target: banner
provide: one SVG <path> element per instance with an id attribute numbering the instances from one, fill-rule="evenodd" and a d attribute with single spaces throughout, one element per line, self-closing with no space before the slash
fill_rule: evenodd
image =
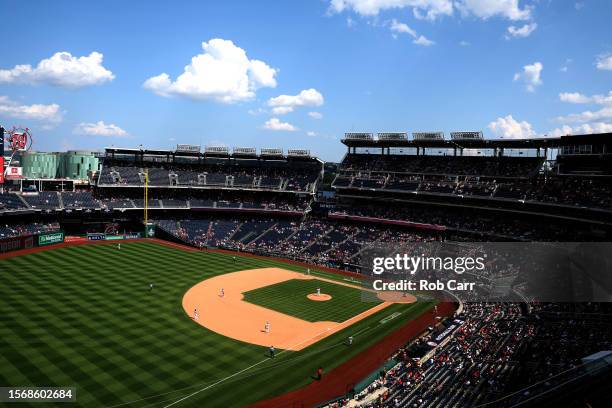
<path id="1" fill-rule="evenodd" d="M 0 240 L 0 253 L 9 252 L 22 249 L 28 249 L 34 247 L 34 236 L 30 235 L 29 236 L 25 236 L 9 238 L 4 239 Z"/>
<path id="2" fill-rule="evenodd" d="M 103 233 L 88 233 L 87 235 L 87 239 L 90 240 L 94 241 L 97 240 L 105 240 L 106 238 L 105 234 Z"/>
<path id="3" fill-rule="evenodd" d="M 0 184 L 3 184 L 4 182 L 4 159 L 2 155 L 0 153 Z M 4 140 L 0 139 L 0 143 L 3 143 L 3 141 Z"/>
<path id="4" fill-rule="evenodd" d="M 64 241 L 64 233 L 60 231 L 60 232 L 40 234 L 38 237 L 38 246 L 44 246 L 59 243 L 63 243 Z"/>
<path id="5" fill-rule="evenodd" d="M 10 166 L 6 169 L 5 179 L 8 180 L 21 179 L 22 177 L 22 167 L 18 167 Z"/>

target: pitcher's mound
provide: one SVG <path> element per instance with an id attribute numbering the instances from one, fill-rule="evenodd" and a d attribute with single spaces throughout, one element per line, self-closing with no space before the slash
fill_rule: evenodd
<path id="1" fill-rule="evenodd" d="M 307 298 L 314 301 L 327 301 L 332 299 L 332 296 L 331 296 L 327 294 L 323 294 L 317 295 L 316 293 L 312 293 L 307 295 Z"/>
<path id="2" fill-rule="evenodd" d="M 417 299 L 414 295 L 406 293 L 400 292 L 394 291 L 396 292 L 390 291 L 382 291 L 377 293 L 377 297 L 381 300 L 389 302 L 398 303 L 413 303 L 417 301 Z"/>

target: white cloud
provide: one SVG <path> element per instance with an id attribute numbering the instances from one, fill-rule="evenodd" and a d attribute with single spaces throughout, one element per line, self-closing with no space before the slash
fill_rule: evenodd
<path id="1" fill-rule="evenodd" d="M 68 52 L 58 52 L 49 58 L 41 60 L 34 69 L 30 64 L 18 65 L 11 69 L 0 70 L 0 83 L 23 84 L 47 84 L 70 88 L 76 88 L 85 86 L 101 84 L 105 82 L 112 81 L 115 77 L 111 71 L 107 69 L 102 65 L 103 59 L 103 54 L 97 52 L 93 52 L 88 56 L 77 57 L 73 56 Z"/>
<path id="2" fill-rule="evenodd" d="M 58 104 L 41 104 L 23 105 L 11 100 L 6 96 L 0 96 L 0 116 L 4 116 L 26 120 L 31 120 L 43 122 L 49 125 L 57 125 L 63 120 L 63 114 Z"/>
<path id="3" fill-rule="evenodd" d="M 299 129 L 298 128 L 291 124 L 287 122 L 283 122 L 281 121 L 277 118 L 272 118 L 265 122 L 265 123 L 262 128 L 275 131 L 296 131 Z"/>
<path id="4" fill-rule="evenodd" d="M 568 135 L 579 134 L 605 133 L 612 132 L 612 123 L 598 122 L 588 124 L 584 124 L 577 126 L 571 127 L 573 126 L 564 125 L 559 128 L 554 129 L 548 132 L 547 136 L 552 136 L 556 137 Z"/>
<path id="5" fill-rule="evenodd" d="M 314 119 L 322 119 L 323 115 L 319 112 L 313 111 L 309 112 L 308 111 L 308 116 Z"/>
<path id="6" fill-rule="evenodd" d="M 302 107 L 303 106 L 319 106 L 323 105 L 324 101 L 323 95 L 320 92 L 313 88 L 311 88 L 306 90 L 302 90 L 299 94 L 295 95 L 280 95 L 276 97 L 272 98 L 268 100 L 268 105 L 273 107 L 280 106 Z"/>
<path id="7" fill-rule="evenodd" d="M 128 132 L 114 124 L 107 124 L 102 121 L 99 121 L 95 123 L 80 123 L 73 129 L 73 133 L 76 134 L 96 136 L 115 137 L 123 137 L 128 136 Z"/>
<path id="8" fill-rule="evenodd" d="M 584 95 L 577 92 L 573 92 L 571 93 L 560 93 L 559 95 L 560 101 L 570 103 L 579 104 L 588 103 L 590 102 L 590 98 Z"/>
<path id="9" fill-rule="evenodd" d="M 521 9 L 519 4 L 519 0 L 457 0 L 455 3 L 456 8 L 464 15 L 473 15 L 482 19 L 487 19 L 493 17 L 502 17 L 514 21 L 527 20 L 531 18 L 531 7 L 526 6 Z"/>
<path id="10" fill-rule="evenodd" d="M 580 1 L 575 3 L 575 9 L 577 10 L 581 10 L 584 6 L 585 5 L 584 2 Z"/>
<path id="11" fill-rule="evenodd" d="M 537 27 L 537 23 L 528 23 L 521 27 L 509 26 L 507 29 L 506 39 L 519 38 L 525 38 L 535 31 Z"/>
<path id="12" fill-rule="evenodd" d="M 466 47 L 471 45 L 470 42 L 463 40 L 459 42 L 459 45 L 463 47 Z"/>
<path id="13" fill-rule="evenodd" d="M 612 70 L 612 54 L 604 54 L 597 57 L 596 65 L 597 69 L 602 70 Z"/>
<path id="14" fill-rule="evenodd" d="M 294 111 L 294 108 L 290 106 L 280 106 L 272 108 L 272 113 L 276 115 L 283 115 Z"/>
<path id="15" fill-rule="evenodd" d="M 418 18 L 433 20 L 444 15 L 452 15 L 453 11 L 453 0 L 330 0 L 329 12 L 334 13 L 340 13 L 347 10 L 351 10 L 360 15 L 372 17 L 377 15 L 382 11 L 393 9 L 412 8 L 414 16 Z"/>
<path id="16" fill-rule="evenodd" d="M 413 43 L 417 45 L 426 46 L 430 46 L 435 44 L 435 42 L 431 40 L 428 39 L 422 35 L 420 35 L 417 39 L 413 40 Z"/>
<path id="17" fill-rule="evenodd" d="M 306 136 L 313 137 L 317 136 L 317 133 L 313 131 L 308 131 L 306 134 L 308 135 Z"/>
<path id="18" fill-rule="evenodd" d="M 586 123 L 599 121 L 604 120 L 612 120 L 612 105 L 606 106 L 598 110 L 594 111 L 589 110 L 578 113 L 575 113 L 564 116 L 560 116 L 556 119 L 561 122 L 582 123 Z"/>
<path id="19" fill-rule="evenodd" d="M 203 53 L 196 55 L 191 59 L 191 63 L 184 68 L 184 72 L 173 81 L 166 72 L 148 79 L 144 82 L 143 87 L 161 96 L 179 96 L 197 99 L 210 99 L 223 103 L 232 103 L 252 99 L 256 94 L 256 90 L 263 87 L 269 87 L 273 88 L 277 85 L 275 77 L 278 71 L 262 61 L 248 58 L 245 50 L 235 45 L 232 41 L 216 38 L 202 43 Z"/>
<path id="20" fill-rule="evenodd" d="M 400 33 L 407 34 L 413 37 L 417 37 L 417 34 L 415 30 L 411 28 L 406 24 L 400 22 L 395 19 L 393 19 L 390 24 L 390 30 L 395 33 Z"/>
<path id="21" fill-rule="evenodd" d="M 597 95 L 587 96 L 577 92 L 569 93 L 560 93 L 559 96 L 561 101 L 571 103 L 576 103 L 581 104 L 586 103 L 590 103 L 602 105 L 612 105 L 612 91 L 609 91 L 607 95 L 595 94 Z"/>
<path id="22" fill-rule="evenodd" d="M 603 133 L 612 132 L 612 123 L 601 121 L 590 123 L 586 123 L 574 126 L 564 124 L 543 134 L 540 134 L 534 131 L 532 125 L 525 121 L 520 122 L 516 120 L 510 115 L 491 122 L 488 126 L 496 136 L 515 139 L 521 139 L 535 137 L 557 137 L 575 134 L 582 134 Z"/>
<path id="23" fill-rule="evenodd" d="M 585 95 L 578 92 L 564 93 L 559 93 L 560 101 L 575 104 L 591 104 L 600 105 L 601 109 L 594 111 L 590 110 L 557 117 L 557 120 L 561 122 L 580 123 L 592 123 L 604 120 L 612 120 L 612 91 L 611 91 L 604 95 L 598 94 L 590 96 Z"/>
<path id="24" fill-rule="evenodd" d="M 521 8 L 518 0 L 330 0 L 329 12 L 334 13 L 339 13 L 350 10 L 362 16 L 369 17 L 377 16 L 382 11 L 393 9 L 411 8 L 415 17 L 421 19 L 434 20 L 442 16 L 452 16 L 456 8 L 465 16 L 471 15 L 483 19 L 494 17 L 502 17 L 513 21 L 530 20 L 532 8 L 528 6 Z"/>
<path id="25" fill-rule="evenodd" d="M 413 38 L 413 43 L 417 45 L 428 46 L 434 45 L 436 42 L 432 41 L 421 35 L 419 36 L 415 30 L 410 27 L 406 24 L 393 19 L 389 24 L 389 28 L 392 33 L 392 35 L 395 39 L 400 34 L 406 34 Z"/>
<path id="26" fill-rule="evenodd" d="M 526 85 L 527 90 L 530 92 L 534 92 L 536 87 L 542 84 L 541 73 L 543 69 L 543 65 L 539 62 L 534 63 L 529 65 L 524 65 L 522 73 L 516 73 L 514 76 L 514 81 L 523 81 Z"/>
<path id="27" fill-rule="evenodd" d="M 520 122 L 514 119 L 511 114 L 505 117 L 501 117 L 494 121 L 489 123 L 488 127 L 497 137 L 501 137 L 513 139 L 521 139 L 533 137 L 537 134 L 533 129 L 531 124 L 525 121 Z"/>

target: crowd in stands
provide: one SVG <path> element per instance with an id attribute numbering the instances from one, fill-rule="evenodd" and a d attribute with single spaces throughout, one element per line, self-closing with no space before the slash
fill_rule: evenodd
<path id="1" fill-rule="evenodd" d="M 392 358 L 395 363 L 391 369 L 382 371 L 376 381 L 356 395 L 331 403 L 331 408 L 344 406 L 376 408 L 389 407 L 471 407 L 489 403 L 493 406 L 508 407 L 552 389 L 570 376 L 582 376 L 582 358 L 599 351 L 612 349 L 612 307 L 608 304 L 595 303 L 585 304 L 533 304 L 529 306 L 510 303 L 469 302 L 464 304 L 462 312 L 429 331 L 426 336 L 399 350 Z M 439 332 L 445 329 L 451 323 L 460 325 L 452 336 L 438 345 L 431 342 Z"/>
<path id="2" fill-rule="evenodd" d="M 40 223 L 18 224 L 12 224 L 0 225 L 0 239 L 20 236 L 31 235 L 47 232 L 52 232 L 60 230 L 60 225 L 56 222 L 52 223 Z"/>
<path id="3" fill-rule="evenodd" d="M 533 176 L 537 173 L 543 162 L 543 158 L 533 157 L 496 157 L 476 156 L 406 155 L 354 154 L 348 154 L 344 159 L 341 165 L 342 170 L 358 171 L 391 172 L 440 175 L 467 176 L 506 177 L 516 178 Z"/>
<path id="4" fill-rule="evenodd" d="M 14 211 L 23 210 L 28 208 L 27 204 L 21 199 L 21 197 L 15 194 L 5 193 L 4 194 L 0 193 L 0 213 Z"/>
<path id="5" fill-rule="evenodd" d="M 106 160 L 100 174 L 98 182 L 98 186 L 143 186 L 145 179 L 145 171 L 148 176 L 148 184 L 153 187 L 163 187 L 226 188 L 268 190 L 303 192 L 313 192 L 320 175 L 321 165 L 315 161 L 297 163 L 259 161 L 255 160 L 231 161 L 226 160 L 213 163 L 188 164 L 172 163 L 142 163 L 138 165 L 129 162 Z"/>
<path id="6" fill-rule="evenodd" d="M 423 232 L 419 233 L 402 230 L 399 228 L 373 225 L 369 226 L 358 226 L 316 218 L 299 221 L 260 218 L 243 220 L 230 219 L 184 220 L 177 221 L 167 220 L 156 221 L 157 225 L 176 237 L 196 246 L 205 247 L 215 247 L 277 256 L 325 266 L 356 269 L 360 262 L 360 253 L 364 247 L 378 243 L 399 244 L 407 242 L 423 242 L 442 238 L 435 233 Z"/>
<path id="7" fill-rule="evenodd" d="M 108 196 L 95 196 L 91 191 L 60 192 L 50 191 L 48 192 L 26 193 L 19 195 L 12 193 L 0 194 L 0 212 L 6 212 L 31 209 L 47 211 L 83 209 L 87 210 L 96 209 L 111 210 L 119 208 L 124 209 L 144 209 L 144 200 L 140 198 L 130 198 L 121 194 L 115 194 Z M 162 194 L 159 198 L 150 198 L 147 205 L 151 208 L 181 208 L 185 209 L 202 208 L 236 209 L 304 212 L 308 207 L 311 199 L 307 197 L 284 196 L 280 197 L 226 197 L 221 196 L 210 199 L 192 198 L 186 194 L 178 198 L 173 198 L 171 194 L 167 196 Z"/>
<path id="8" fill-rule="evenodd" d="M 567 226 L 561 223 L 538 224 L 529 219 L 522 218 L 517 215 L 502 216 L 496 213 L 486 212 L 477 209 L 463 208 L 448 208 L 432 206 L 413 206 L 405 205 L 401 206 L 388 204 L 384 206 L 372 205 L 366 207 L 355 205 L 336 208 L 338 213 L 347 215 L 404 221 L 442 226 L 457 233 L 470 233 L 487 235 L 493 238 L 508 240 L 521 240 L 525 241 L 534 240 L 557 241 L 571 236 L 578 237 L 588 232 L 574 227 Z"/>
<path id="9" fill-rule="evenodd" d="M 542 158 L 437 156 L 379 155 L 350 154 L 345 157 L 338 174 L 333 183 L 336 188 L 344 188 L 377 189 L 392 192 L 415 192 L 421 194 L 431 194 L 459 196 L 472 196 L 484 198 L 533 202 L 570 206 L 588 207 L 612 210 L 612 178 L 606 177 L 568 175 L 560 176 L 538 174 L 542 163 Z"/>

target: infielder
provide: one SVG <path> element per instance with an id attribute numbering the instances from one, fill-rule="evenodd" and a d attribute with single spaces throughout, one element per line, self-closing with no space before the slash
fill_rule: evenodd
<path id="1" fill-rule="evenodd" d="M 193 320 L 198 321 L 199 317 L 197 306 L 194 310 Z"/>
<path id="2" fill-rule="evenodd" d="M 266 334 L 269 334 L 270 332 L 270 322 L 268 321 L 266 321 L 264 330 Z"/>
<path id="3" fill-rule="evenodd" d="M 220 296 L 222 299 L 224 296 L 224 289 L 222 288 L 221 288 L 219 297 Z"/>

